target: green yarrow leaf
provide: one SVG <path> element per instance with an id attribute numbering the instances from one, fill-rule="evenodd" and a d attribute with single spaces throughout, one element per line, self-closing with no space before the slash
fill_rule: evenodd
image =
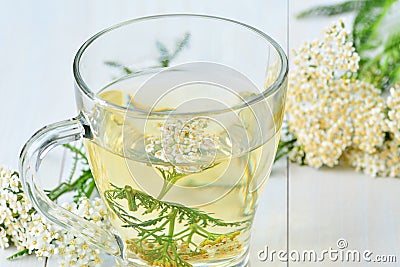
<path id="1" fill-rule="evenodd" d="M 330 5 L 320 6 L 304 11 L 297 15 L 297 18 L 304 18 L 318 16 L 332 16 L 346 13 L 359 10 L 365 6 L 367 2 L 370 2 L 374 0 L 354 1 L 355 0 L 351 1 L 347 1 L 342 3 Z"/>

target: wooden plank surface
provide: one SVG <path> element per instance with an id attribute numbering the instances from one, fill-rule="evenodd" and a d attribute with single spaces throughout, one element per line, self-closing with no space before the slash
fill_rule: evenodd
<path id="1" fill-rule="evenodd" d="M 345 167 L 317 170 L 306 167 L 290 164 L 289 171 L 290 196 L 289 211 L 290 226 L 289 237 L 289 250 L 314 250 L 318 253 L 328 248 L 338 249 L 337 243 L 339 239 L 345 239 L 348 245 L 347 249 L 363 251 L 369 250 L 376 255 L 397 255 L 397 259 L 400 260 L 400 222 L 399 218 L 400 206 L 399 198 L 400 194 L 400 180 L 388 178 L 374 178 L 363 175 Z M 313 263 L 307 262 L 299 263 L 292 262 L 289 266 L 320 266 L 321 262 Z M 346 263 L 332 262 L 328 259 L 322 263 L 328 266 L 340 266 Z M 344 266 L 365 266 L 367 262 L 351 263 Z M 367 266 L 381 266 L 383 263 L 371 263 Z M 398 263 L 385 264 L 398 267 Z"/>

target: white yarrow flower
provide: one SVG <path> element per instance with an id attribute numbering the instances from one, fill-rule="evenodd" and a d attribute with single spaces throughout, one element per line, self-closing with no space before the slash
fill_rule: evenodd
<path id="1" fill-rule="evenodd" d="M 332 167 L 338 164 L 343 153 L 350 147 L 356 148 L 366 153 L 375 153 L 385 140 L 384 125 L 384 113 L 385 107 L 384 102 L 380 96 L 380 91 L 367 83 L 354 79 L 359 63 L 359 58 L 352 44 L 347 38 L 348 34 L 345 29 L 343 21 L 339 21 L 326 30 L 323 40 L 305 43 L 294 52 L 294 66 L 290 75 L 287 102 L 288 125 L 290 130 L 296 137 L 301 150 L 306 155 L 299 157 L 292 156 L 296 161 L 300 159 L 307 164 L 316 168 L 326 165 Z"/>
<path id="2" fill-rule="evenodd" d="M 220 142 L 217 135 L 205 132 L 211 121 L 206 118 L 199 118 L 185 122 L 179 120 L 169 121 L 164 124 L 159 124 L 160 135 L 151 135 L 146 137 L 144 147 L 148 156 L 153 163 L 155 167 L 164 171 L 182 173 L 191 173 L 200 171 L 207 165 L 212 164 Z"/>
<path id="3" fill-rule="evenodd" d="M 57 255 L 60 262 L 60 266 L 101 266 L 100 250 L 94 248 L 87 243 L 83 237 L 76 236 L 52 224 L 35 211 L 23 192 L 20 180 L 16 171 L 11 170 L 0 167 L 0 248 L 4 249 L 14 244 L 20 252 L 26 249 L 29 254 L 34 253 L 38 259 Z M 63 203 L 62 206 L 68 210 L 86 219 L 95 223 L 99 226 L 105 228 L 111 227 L 107 217 L 107 211 L 100 198 L 96 198 L 92 200 L 86 198 L 82 198 L 76 203 Z"/>

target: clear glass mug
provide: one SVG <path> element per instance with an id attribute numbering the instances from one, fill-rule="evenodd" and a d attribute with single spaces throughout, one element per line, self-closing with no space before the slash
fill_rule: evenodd
<path id="1" fill-rule="evenodd" d="M 248 25 L 233 20 L 204 15 L 170 14 L 134 19 L 103 30 L 84 43 L 77 53 L 73 65 L 76 99 L 79 115 L 72 119 L 48 125 L 37 132 L 26 144 L 21 153 L 20 169 L 24 187 L 35 208 L 51 221 L 72 232 L 86 237 L 89 242 L 115 256 L 120 266 L 244 266 L 248 260 L 251 227 L 259 195 L 270 172 L 280 135 L 286 92 L 288 64 L 284 51 L 274 40 L 264 33 Z M 76 216 L 49 200 L 40 185 L 36 176 L 41 161 L 48 151 L 54 147 L 80 139 L 84 142 L 98 190 L 107 206 L 113 230 L 103 229 Z"/>

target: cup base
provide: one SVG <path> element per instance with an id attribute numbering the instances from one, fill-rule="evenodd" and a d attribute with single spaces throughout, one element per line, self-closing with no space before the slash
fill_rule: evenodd
<path id="1" fill-rule="evenodd" d="M 250 266 L 249 259 L 249 251 L 247 250 L 242 256 L 232 260 L 228 262 L 218 263 L 211 263 L 206 262 L 203 264 L 199 263 L 193 264 L 193 267 L 248 267 Z M 130 262 L 124 261 L 124 260 L 120 258 L 116 258 L 116 265 L 119 267 L 139 267 L 137 266 L 144 267 L 148 266 L 150 265 L 137 264 Z"/>

